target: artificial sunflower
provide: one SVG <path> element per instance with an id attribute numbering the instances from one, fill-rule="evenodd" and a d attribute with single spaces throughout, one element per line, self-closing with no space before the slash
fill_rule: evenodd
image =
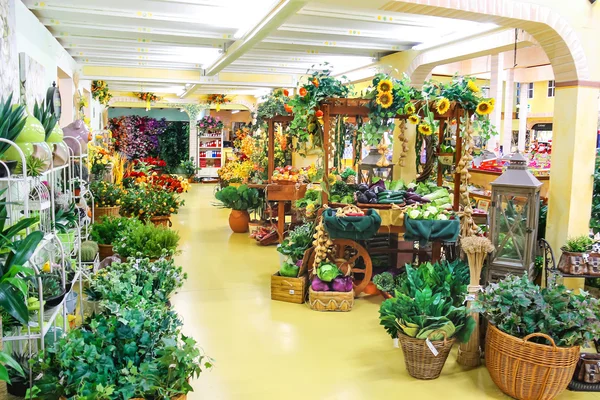
<path id="1" fill-rule="evenodd" d="M 495 105 L 495 98 L 490 98 L 488 101 L 488 102 L 493 108 Z"/>
<path id="2" fill-rule="evenodd" d="M 385 109 L 389 108 L 393 103 L 394 99 L 393 100 L 393 95 L 389 92 L 383 92 L 378 95 L 376 103 Z"/>
<path id="3" fill-rule="evenodd" d="M 433 129 L 432 128 L 429 124 L 425 123 L 421 123 L 418 128 L 418 131 L 425 136 L 429 136 L 433 133 Z"/>
<path id="4" fill-rule="evenodd" d="M 384 93 L 391 92 L 393 85 L 391 81 L 387 79 L 383 79 L 385 80 L 381 80 L 378 85 L 378 92 L 380 93 Z"/>
<path id="5" fill-rule="evenodd" d="M 479 103 L 476 110 L 477 114 L 482 115 L 486 115 L 490 114 L 493 110 L 494 106 L 487 101 L 484 100 Z"/>
<path id="6" fill-rule="evenodd" d="M 441 98 L 437 103 L 437 110 L 440 115 L 443 115 L 447 113 L 450 107 L 450 103 L 448 99 L 446 98 Z"/>
<path id="7" fill-rule="evenodd" d="M 412 124 L 415 125 L 419 124 L 420 120 L 420 119 L 417 115 L 413 114 L 408 117 L 408 121 Z"/>
<path id="8" fill-rule="evenodd" d="M 407 103 L 404 108 L 405 113 L 409 115 L 412 115 L 416 113 L 416 109 L 413 103 Z"/>
<path id="9" fill-rule="evenodd" d="M 473 81 L 469 80 L 467 86 L 468 89 L 473 92 L 476 93 L 480 92 L 480 89 Z"/>

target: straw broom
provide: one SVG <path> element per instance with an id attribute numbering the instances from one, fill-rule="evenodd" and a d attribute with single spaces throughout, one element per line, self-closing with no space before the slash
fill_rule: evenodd
<path id="1" fill-rule="evenodd" d="M 469 299 L 474 299 L 482 288 L 479 284 L 482 268 L 487 255 L 495 249 L 489 239 L 484 237 L 470 236 L 461 239 L 461 243 L 462 251 L 467 255 L 470 274 L 470 283 L 468 286 Z M 481 360 L 479 326 L 479 313 L 470 313 L 475 321 L 475 329 L 468 342 L 460 345 L 457 361 L 461 365 L 469 367 L 475 367 L 480 365 Z M 469 300 L 467 306 L 469 309 L 471 304 L 471 300 Z"/>

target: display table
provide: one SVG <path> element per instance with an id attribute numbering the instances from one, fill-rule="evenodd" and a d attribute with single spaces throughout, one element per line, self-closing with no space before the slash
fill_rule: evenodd
<path id="1" fill-rule="evenodd" d="M 286 202 L 290 202 L 292 203 L 304 197 L 307 190 L 307 184 L 270 184 L 265 187 L 267 201 L 274 201 L 278 203 L 278 214 L 277 229 L 280 243 L 283 242 L 285 230 L 285 210 Z"/>

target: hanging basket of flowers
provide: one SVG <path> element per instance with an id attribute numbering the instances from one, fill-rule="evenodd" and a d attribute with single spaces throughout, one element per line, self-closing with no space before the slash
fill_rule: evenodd
<path id="1" fill-rule="evenodd" d="M 215 107 L 217 112 L 221 110 L 221 106 L 224 104 L 230 103 L 232 101 L 224 94 L 211 94 L 209 95 L 208 96 L 208 101 L 209 105 L 215 105 Z"/>

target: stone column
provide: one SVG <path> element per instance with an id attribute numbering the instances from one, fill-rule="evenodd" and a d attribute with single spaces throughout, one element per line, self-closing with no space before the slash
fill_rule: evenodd
<path id="1" fill-rule="evenodd" d="M 554 112 L 551 181 L 549 192 L 549 207 L 546 232 L 546 237 L 553 249 L 557 258 L 560 254 L 560 248 L 565 242 L 567 238 L 587 234 L 591 211 L 598 121 L 598 101 L 599 89 L 585 86 L 572 86 L 562 87 L 557 83 Z M 583 286 L 583 281 L 578 279 L 568 282 L 568 286 Z"/>
<path id="2" fill-rule="evenodd" d="M 199 167 L 198 150 L 198 131 L 196 122 L 203 116 L 205 107 L 201 105 L 197 104 L 184 104 L 180 106 L 185 110 L 188 115 L 190 119 L 189 140 L 189 157 L 193 159 L 196 167 Z"/>
<path id="3" fill-rule="evenodd" d="M 503 67 L 504 57 L 503 53 L 490 56 L 491 62 L 490 97 L 494 98 L 496 102 L 496 106 L 490 116 L 490 120 L 492 124 L 496 129 L 497 132 L 500 133 L 502 118 L 503 90 Z M 490 139 L 487 146 L 488 151 L 493 151 L 498 146 L 500 139 L 499 135 Z"/>
<path id="4" fill-rule="evenodd" d="M 527 115 L 529 111 L 527 104 L 529 100 L 527 95 L 529 83 L 521 83 L 521 93 L 519 99 L 519 143 L 518 147 L 520 152 L 525 152 L 525 137 L 527 133 Z"/>
<path id="5" fill-rule="evenodd" d="M 505 155 L 511 153 L 512 129 L 514 97 L 515 86 L 514 77 L 514 69 L 511 68 L 507 71 L 506 82 L 504 109 L 504 125 L 502 143 L 503 147 L 503 151 Z"/>

